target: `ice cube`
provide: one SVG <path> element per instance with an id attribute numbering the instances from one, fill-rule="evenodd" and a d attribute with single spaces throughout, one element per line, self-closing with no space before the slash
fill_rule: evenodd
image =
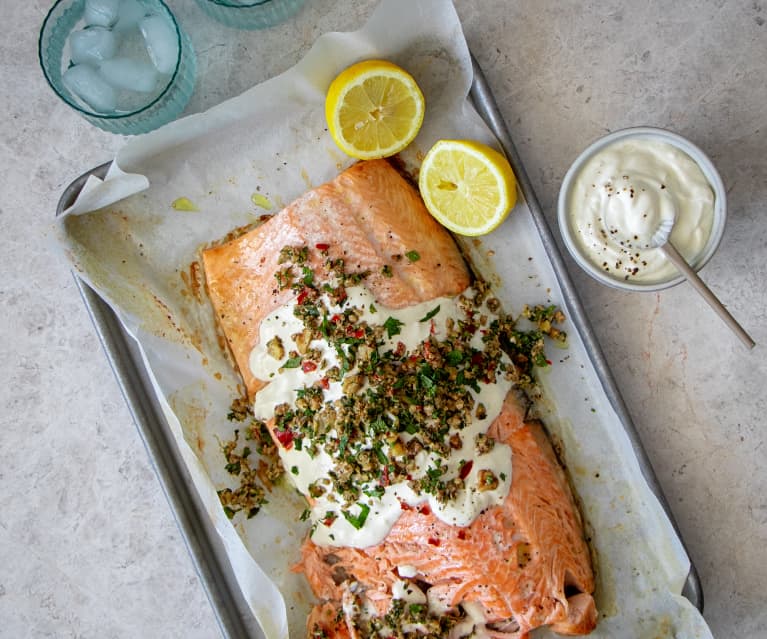
<path id="1" fill-rule="evenodd" d="M 99 70 L 102 78 L 114 88 L 131 90 L 146 93 L 152 92 L 157 87 L 158 73 L 152 64 L 128 58 L 119 57 L 106 60 L 100 65 Z"/>
<path id="2" fill-rule="evenodd" d="M 146 15 L 146 8 L 137 0 L 120 0 L 118 12 L 117 20 L 113 28 L 114 32 L 122 33 L 130 30 L 136 28 L 141 19 Z"/>
<path id="3" fill-rule="evenodd" d="M 176 31 L 171 23 L 161 15 L 150 15 L 141 20 L 139 27 L 144 38 L 148 53 L 153 63 L 159 72 L 166 74 L 172 73 L 176 66 L 179 53 L 179 45 Z"/>
<path id="4" fill-rule="evenodd" d="M 117 102 L 115 90 L 101 77 L 96 69 L 87 65 L 75 65 L 66 70 L 62 77 L 63 82 L 67 89 L 82 100 L 95 111 L 103 113 L 114 111 Z"/>
<path id="5" fill-rule="evenodd" d="M 118 13 L 119 0 L 85 0 L 84 18 L 86 23 L 91 26 L 96 26 L 109 27 L 115 23 Z"/>
<path id="6" fill-rule="evenodd" d="M 119 39 L 118 48 L 115 57 L 126 57 L 143 61 L 147 63 L 152 64 L 151 58 L 149 56 L 144 38 L 142 34 L 137 27 L 119 34 L 118 39 Z"/>
<path id="7" fill-rule="evenodd" d="M 69 39 L 71 59 L 74 64 L 89 64 L 96 66 L 102 61 L 114 56 L 117 45 L 115 36 L 110 30 L 103 27 L 95 26 L 76 31 L 71 34 Z"/>

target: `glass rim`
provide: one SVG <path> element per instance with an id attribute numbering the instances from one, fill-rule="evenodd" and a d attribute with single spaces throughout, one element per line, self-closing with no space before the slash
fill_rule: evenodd
<path id="1" fill-rule="evenodd" d="M 274 0 L 253 0 L 247 3 L 239 3 L 235 4 L 230 0 L 203 0 L 207 2 L 221 7 L 235 9 L 242 9 L 253 8 L 270 4 Z"/>
<path id="2" fill-rule="evenodd" d="M 86 109 L 76 103 L 56 87 L 49 74 L 48 67 L 44 61 L 43 50 L 43 35 L 55 9 L 64 3 L 69 2 L 73 3 L 78 0 L 56 0 L 46 15 L 41 27 L 38 39 L 38 59 L 48 85 L 68 106 L 89 117 L 107 120 L 120 120 L 129 118 L 147 111 L 158 103 L 169 91 L 173 85 L 179 72 L 183 56 L 181 30 L 174 15 L 164 0 L 153 0 L 160 4 L 170 19 L 175 30 L 178 47 L 178 55 L 175 67 L 167 83 L 160 93 L 150 102 L 138 109 L 129 112 L 108 114 Z"/>

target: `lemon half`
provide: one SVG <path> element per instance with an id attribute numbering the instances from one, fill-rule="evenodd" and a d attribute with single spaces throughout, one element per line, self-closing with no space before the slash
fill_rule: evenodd
<path id="1" fill-rule="evenodd" d="M 440 140 L 433 146 L 424 159 L 420 170 L 419 186 L 422 197 L 429 212 L 442 224 L 453 232 L 467 236 L 476 236 L 488 233 L 501 224 L 516 202 L 516 179 L 510 165 L 504 156 L 490 147 L 477 142 L 464 140 Z"/>
<path id="2" fill-rule="evenodd" d="M 423 122 L 425 102 L 422 92 L 413 78 L 408 72 L 393 63 L 382 60 L 368 60 L 353 65 L 342 72 L 331 83 L 326 96 L 325 110 L 330 134 L 338 146 L 347 154 L 358 159 L 373 159 L 391 156 L 403 150 L 416 136 Z"/>

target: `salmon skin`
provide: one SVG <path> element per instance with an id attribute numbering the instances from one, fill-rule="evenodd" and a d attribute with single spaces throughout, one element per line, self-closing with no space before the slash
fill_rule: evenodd
<path id="1" fill-rule="evenodd" d="M 597 614 L 593 597 L 594 577 L 582 523 L 565 475 L 540 422 L 526 418 L 529 403 L 513 389 L 487 434 L 511 447 L 513 463 L 510 493 L 501 505 L 487 508 L 466 528 L 447 525 L 427 508 L 406 506 L 383 542 L 369 548 L 320 547 L 307 538 L 294 570 L 304 573 L 318 601 L 307 622 L 309 637 L 384 637 L 373 621 L 387 618 L 399 604 L 393 591 L 409 584 L 427 597 L 430 609 L 442 611 L 450 623 L 427 636 L 462 637 L 472 632 L 472 625 L 461 635 L 469 617 L 476 618 L 476 635 L 522 639 L 535 627 L 546 625 L 562 635 L 586 635 L 596 626 Z M 262 225 L 232 241 L 202 252 L 207 288 L 220 326 L 252 400 L 265 385 L 249 371 L 250 352 L 259 342 L 259 325 L 270 312 L 293 301 L 297 292 L 277 285 L 281 249 L 287 246 L 310 246 L 308 267 L 320 272 L 323 259 L 343 259 L 349 272 L 368 272 L 364 282 L 378 303 L 398 309 L 439 297 L 458 295 L 471 284 L 470 274 L 451 236 L 427 212 L 417 191 L 386 160 L 359 162 L 327 184 L 311 190 Z M 424 636 L 426 625 L 412 625 L 410 631 L 393 636 Z M 418 260 L 402 259 L 410 252 L 418 253 Z"/>

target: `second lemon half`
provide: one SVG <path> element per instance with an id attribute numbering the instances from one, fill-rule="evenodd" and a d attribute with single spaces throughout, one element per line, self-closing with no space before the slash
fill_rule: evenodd
<path id="1" fill-rule="evenodd" d="M 460 235 L 475 236 L 486 234 L 496 228 L 506 217 L 516 202 L 516 180 L 511 167 L 504 156 L 492 148 L 478 142 L 466 140 L 440 140 L 428 152 L 420 168 L 419 187 L 423 200 L 431 214 L 444 226 Z"/>
<path id="2" fill-rule="evenodd" d="M 347 154 L 358 159 L 372 159 L 392 156 L 402 150 L 416 137 L 423 121 L 425 106 L 423 94 L 412 76 L 399 66 L 385 60 L 368 60 L 353 65 L 339 74 L 330 85 L 326 97 L 325 110 L 330 134 L 338 146 Z"/>

